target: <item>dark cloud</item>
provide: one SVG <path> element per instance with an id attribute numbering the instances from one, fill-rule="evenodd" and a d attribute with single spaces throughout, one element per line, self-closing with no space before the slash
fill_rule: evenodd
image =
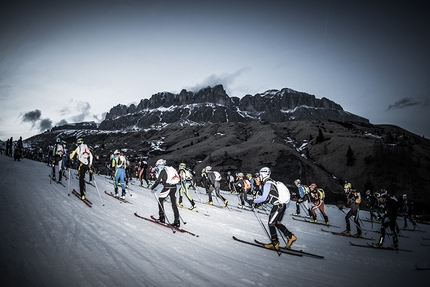
<path id="1" fill-rule="evenodd" d="M 34 127 L 35 122 L 39 120 L 41 116 L 41 111 L 37 109 L 36 110 L 25 113 L 22 117 L 22 121 L 27 122 L 31 122 L 33 125 Z"/>
<path id="2" fill-rule="evenodd" d="M 407 107 L 419 105 L 423 106 L 427 105 L 427 101 L 423 102 L 418 101 L 414 100 L 411 98 L 404 98 L 400 100 L 391 105 L 388 106 L 387 110 L 396 109 L 402 109 Z"/>
<path id="3" fill-rule="evenodd" d="M 39 125 L 39 131 L 42 132 L 46 130 L 48 130 L 52 128 L 52 121 L 48 118 L 46 119 L 42 119 Z"/>

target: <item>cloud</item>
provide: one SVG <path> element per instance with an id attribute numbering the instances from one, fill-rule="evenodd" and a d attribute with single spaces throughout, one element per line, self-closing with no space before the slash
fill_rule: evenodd
<path id="1" fill-rule="evenodd" d="M 61 121 L 56 124 L 56 126 L 61 126 L 66 125 L 69 123 L 64 119 L 61 120 Z"/>
<path id="2" fill-rule="evenodd" d="M 415 99 L 409 98 L 404 98 L 400 100 L 391 105 L 388 106 L 387 111 L 393 109 L 400 109 L 407 108 L 407 107 L 419 105 L 423 107 L 428 105 L 428 100 L 425 100 L 424 102 L 413 100 Z"/>
<path id="3" fill-rule="evenodd" d="M 214 86 L 220 84 L 222 84 L 225 90 L 228 90 L 231 84 L 242 74 L 246 72 L 248 72 L 252 69 L 249 67 L 245 67 L 231 74 L 227 73 L 221 74 L 222 75 L 217 75 L 213 74 L 209 76 L 200 83 L 196 84 L 195 86 L 186 88 L 187 90 L 191 91 L 196 92 L 203 88 L 205 88 L 209 86 Z"/>
<path id="4" fill-rule="evenodd" d="M 48 130 L 52 128 L 52 121 L 48 118 L 46 119 L 42 119 L 39 125 L 39 131 L 42 132 L 46 130 Z"/>
<path id="5" fill-rule="evenodd" d="M 90 115 L 89 111 L 91 107 L 91 105 L 87 102 L 77 102 L 76 110 L 80 113 L 72 117 L 72 120 L 75 122 L 82 122 L 84 121 L 86 117 Z"/>
<path id="6" fill-rule="evenodd" d="M 41 111 L 37 109 L 36 110 L 25 113 L 22 117 L 22 121 L 25 122 L 31 122 L 33 126 L 35 125 L 36 121 L 38 121 L 40 119 L 41 115 Z"/>

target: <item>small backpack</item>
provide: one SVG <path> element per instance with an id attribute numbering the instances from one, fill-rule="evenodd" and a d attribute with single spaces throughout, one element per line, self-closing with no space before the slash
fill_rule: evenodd
<path id="1" fill-rule="evenodd" d="M 222 178 L 221 174 L 217 171 L 213 171 L 214 175 L 215 175 L 215 179 L 216 181 L 220 181 Z"/>
<path id="2" fill-rule="evenodd" d="M 78 160 L 83 163 L 86 164 L 88 164 L 88 159 L 90 156 L 90 151 L 87 145 L 86 144 L 82 144 L 79 146 L 78 155 Z"/>
<path id="3" fill-rule="evenodd" d="M 180 178 L 175 168 L 174 168 L 170 166 L 167 166 L 163 169 L 165 169 L 167 174 L 167 178 L 166 183 L 169 184 L 174 185 L 179 183 L 180 179 Z"/>
<path id="4" fill-rule="evenodd" d="M 274 203 L 283 204 L 288 204 L 290 200 L 290 193 L 289 189 L 285 186 L 285 184 L 279 181 L 276 181 L 272 180 L 271 183 L 274 184 L 278 192 L 278 200 Z"/>

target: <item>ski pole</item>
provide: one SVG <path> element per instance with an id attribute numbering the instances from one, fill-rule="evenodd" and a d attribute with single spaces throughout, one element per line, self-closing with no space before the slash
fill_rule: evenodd
<path id="1" fill-rule="evenodd" d="M 68 170 L 69 176 L 68 185 L 67 189 L 68 193 L 68 196 L 70 196 L 70 180 L 71 182 L 70 177 L 70 166 L 69 168 L 69 172 Z"/>
<path id="2" fill-rule="evenodd" d="M 105 206 L 104 202 L 101 197 L 97 184 L 94 178 L 93 179 L 94 183 L 97 191 L 99 195 L 99 197 L 101 201 L 103 206 Z"/>
<path id="3" fill-rule="evenodd" d="M 199 199 L 199 200 L 203 205 L 204 203 L 202 201 L 200 196 L 196 189 L 194 190 L 196 194 Z M 204 205 L 204 208 L 206 212 L 207 215 L 208 213 L 208 211 L 206 207 Z"/>
<path id="4" fill-rule="evenodd" d="M 359 226 L 355 221 L 351 219 L 351 217 L 348 219 L 353 223 L 354 223 L 355 226 L 359 229 L 363 231 L 365 231 L 364 235 L 365 234 L 366 235 L 368 230 L 365 229 Z M 342 210 L 344 209 L 340 209 L 345 215 L 346 216 L 347 214 Z M 358 214 L 357 215 L 358 217 Z"/>
<path id="5" fill-rule="evenodd" d="M 264 224 L 261 219 L 258 215 L 256 211 L 255 210 L 255 206 L 253 206 L 253 212 L 260 224 L 266 233 L 266 234 L 269 238 L 272 243 L 272 244 L 278 255 L 279 256 L 281 256 L 281 252 L 279 252 L 279 249 L 275 247 L 275 244 L 272 239 L 267 229 L 264 225 Z"/>
<path id="6" fill-rule="evenodd" d="M 159 200 L 159 199 L 155 193 L 153 193 L 156 200 L 165 217 L 166 220 L 173 233 L 176 233 L 176 231 L 170 223 L 170 222 L 164 209 Z"/>

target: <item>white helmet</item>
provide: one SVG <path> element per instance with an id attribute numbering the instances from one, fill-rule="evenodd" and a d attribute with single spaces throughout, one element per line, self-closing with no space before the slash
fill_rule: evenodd
<path id="1" fill-rule="evenodd" d="M 166 164 L 166 160 L 162 159 L 161 159 L 157 160 L 157 161 L 155 165 L 155 166 L 164 165 Z"/>
<path id="2" fill-rule="evenodd" d="M 237 177 L 239 177 L 243 178 L 244 177 L 243 173 L 239 173 L 238 172 Z"/>
<path id="3" fill-rule="evenodd" d="M 212 169 L 212 167 L 210 166 L 206 166 L 205 170 L 207 171 L 211 171 Z"/>
<path id="4" fill-rule="evenodd" d="M 260 174 L 260 179 L 263 180 L 264 180 L 270 177 L 271 173 L 271 172 L 270 168 L 266 167 L 262 167 L 264 168 L 261 168 L 259 172 Z"/>

